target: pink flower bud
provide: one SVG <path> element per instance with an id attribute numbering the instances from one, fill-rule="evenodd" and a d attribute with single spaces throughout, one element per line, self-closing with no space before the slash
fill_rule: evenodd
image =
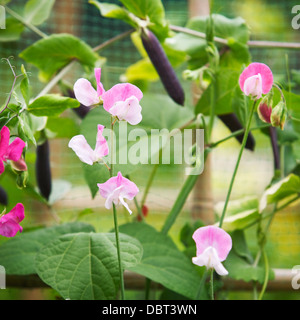
<path id="1" fill-rule="evenodd" d="M 264 122 L 267 123 L 271 123 L 271 120 L 272 106 L 268 106 L 268 104 L 264 102 L 260 104 L 257 111 L 258 113 L 259 118 Z"/>
<path id="2" fill-rule="evenodd" d="M 27 166 L 25 161 L 22 157 L 17 161 L 11 161 L 11 165 L 14 170 L 21 171 L 27 171 Z"/>

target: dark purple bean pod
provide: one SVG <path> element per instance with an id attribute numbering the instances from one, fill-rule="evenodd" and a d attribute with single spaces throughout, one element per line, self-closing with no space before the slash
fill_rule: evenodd
<path id="1" fill-rule="evenodd" d="M 185 98 L 184 91 L 178 79 L 176 74 L 167 57 L 159 41 L 153 33 L 149 30 L 143 30 L 141 37 L 143 45 L 152 63 L 160 77 L 161 80 L 167 92 L 172 99 L 178 104 L 183 106 Z"/>
<path id="2" fill-rule="evenodd" d="M 269 131 L 271 143 L 273 153 L 274 165 L 274 169 L 276 170 L 280 170 L 281 165 L 280 158 L 280 151 L 277 138 L 277 132 L 276 128 L 271 126 L 270 128 L 269 126 Z"/>
<path id="3" fill-rule="evenodd" d="M 35 167 L 36 171 L 36 178 L 38 187 L 41 194 L 45 199 L 49 200 L 49 197 L 51 193 L 52 185 L 51 173 L 50 160 L 50 151 L 49 144 L 48 140 L 45 140 L 42 144 L 37 146 L 36 155 L 37 155 Z"/>
<path id="4" fill-rule="evenodd" d="M 8 196 L 5 190 L 0 186 L 0 204 L 4 206 L 7 206 L 8 204 Z"/>
<path id="5" fill-rule="evenodd" d="M 221 119 L 221 120 L 229 129 L 233 134 L 236 131 L 243 129 L 243 127 L 242 125 L 235 114 L 233 113 L 228 113 L 230 114 L 225 114 L 217 116 Z M 245 147 L 247 149 L 254 151 L 255 145 L 255 140 L 251 132 L 250 132 L 247 139 Z M 236 138 L 241 144 L 244 136 L 244 135 L 245 134 L 241 134 L 237 136 L 236 137 Z"/>

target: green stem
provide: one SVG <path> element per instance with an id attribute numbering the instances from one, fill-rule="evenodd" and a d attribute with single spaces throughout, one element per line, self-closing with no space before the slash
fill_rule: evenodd
<path id="1" fill-rule="evenodd" d="M 121 299 L 124 300 L 125 300 L 125 294 L 124 281 L 123 270 L 122 266 L 121 253 L 119 237 L 119 230 L 118 226 L 117 213 L 116 208 L 114 203 L 113 205 L 113 212 L 115 229 L 116 245 L 117 249 L 118 263 L 119 272 L 121 287 Z"/>
<path id="2" fill-rule="evenodd" d="M 263 285 L 262 289 L 258 298 L 258 300 L 262 300 L 264 294 L 266 290 L 269 278 L 269 263 L 267 255 L 265 249 L 263 249 L 263 252 L 262 252 L 264 260 L 265 272 L 265 276 Z"/>
<path id="3" fill-rule="evenodd" d="M 256 106 L 257 101 L 256 99 L 253 103 L 253 104 L 250 115 L 245 132 L 242 143 L 240 151 L 238 157 L 236 165 L 232 176 L 224 206 L 223 210 L 219 223 L 219 227 L 221 228 L 224 220 L 227 208 L 231 194 L 233 186 L 236 176 L 239 166 L 242 155 L 245 147 L 249 132 L 250 132 L 250 127 L 255 108 Z"/>
<path id="4" fill-rule="evenodd" d="M 28 22 L 21 16 L 13 10 L 6 6 L 5 5 L 5 9 L 8 13 L 19 21 L 24 25 L 30 29 L 38 35 L 43 38 L 47 38 L 49 36 L 43 32 L 35 26 Z"/>
<path id="5" fill-rule="evenodd" d="M 239 135 L 244 133 L 245 131 L 245 129 L 241 129 L 236 131 L 224 138 L 220 140 L 210 144 L 209 146 L 210 148 L 214 148 L 218 146 L 218 145 L 227 141 Z M 251 128 L 250 130 L 251 132 L 253 131 L 262 129 L 270 127 L 270 124 L 265 124 L 267 125 L 263 125 Z"/>
<path id="6" fill-rule="evenodd" d="M 211 300 L 214 300 L 214 286 L 213 282 L 214 284 L 213 278 L 214 270 L 212 267 L 211 271 L 210 282 L 211 296 Z"/>
<path id="7" fill-rule="evenodd" d="M 119 272 L 121 287 L 121 299 L 125 301 L 125 297 L 124 278 L 122 265 L 121 254 L 120 244 L 119 235 L 119 230 L 117 216 L 117 212 L 114 202 L 113 205 L 113 211 L 114 223 L 115 231 L 116 243 L 118 260 L 118 264 Z M 114 120 L 112 116 L 111 119 L 111 135 L 110 148 L 111 148 L 110 152 L 111 156 L 110 171 L 110 177 L 113 177 L 113 142 L 114 134 L 113 136 L 114 124 Z"/>

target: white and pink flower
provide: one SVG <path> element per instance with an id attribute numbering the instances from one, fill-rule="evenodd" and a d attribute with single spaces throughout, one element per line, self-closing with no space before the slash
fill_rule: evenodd
<path id="1" fill-rule="evenodd" d="M 214 269 L 219 275 L 224 276 L 228 274 L 228 271 L 224 267 L 221 262 L 225 260 L 232 247 L 232 240 L 229 234 L 222 229 L 215 226 L 205 226 L 197 229 L 194 233 L 192 237 L 195 241 L 197 250 L 196 257 L 192 258 L 193 263 L 199 266 L 205 266 L 209 269 Z"/>
<path id="2" fill-rule="evenodd" d="M 117 176 L 111 178 L 104 183 L 97 185 L 99 189 L 100 195 L 106 199 L 105 206 L 107 209 L 111 209 L 113 204 L 117 205 L 121 204 L 127 209 L 130 214 L 132 213 L 124 199 L 133 200 L 136 195 L 138 194 L 139 190 L 137 186 L 133 182 L 126 178 L 122 176 L 120 171 Z"/>

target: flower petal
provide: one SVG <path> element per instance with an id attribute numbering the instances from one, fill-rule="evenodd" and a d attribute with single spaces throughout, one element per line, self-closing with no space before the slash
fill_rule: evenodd
<path id="1" fill-rule="evenodd" d="M 111 107 L 112 108 L 115 103 L 120 101 L 124 101 L 132 96 L 135 96 L 138 100 L 139 101 L 142 99 L 143 95 L 142 91 L 137 87 L 129 83 L 125 83 L 121 84 L 118 84 L 114 86 L 109 90 L 105 92 L 102 96 L 104 110 L 109 111 Z"/>
<path id="2" fill-rule="evenodd" d="M 10 132 L 8 127 L 4 126 L 2 127 L 0 134 L 0 159 L 4 159 L 3 158 L 7 151 L 7 149 L 9 145 Z"/>
<path id="3" fill-rule="evenodd" d="M 21 158 L 23 150 L 26 145 L 24 141 L 17 137 L 8 147 L 6 153 L 5 157 L 8 159 L 13 161 L 17 161 Z"/>
<path id="4" fill-rule="evenodd" d="M 0 218 L 0 234 L 6 237 L 14 237 L 18 231 L 22 232 L 24 230 L 23 229 L 19 224 L 24 218 L 25 217 L 23 204 L 19 203 L 11 210 L 11 211 Z"/>
<path id="5" fill-rule="evenodd" d="M 81 161 L 90 165 L 93 165 L 95 159 L 94 158 L 94 151 L 87 142 L 84 136 L 82 135 L 77 135 L 72 138 L 69 143 L 68 146 L 74 151 Z"/>
<path id="6" fill-rule="evenodd" d="M 135 125 L 141 122 L 142 118 L 141 111 L 142 109 L 139 103 L 139 101 L 135 96 L 131 96 L 131 97 L 127 99 L 124 101 L 120 101 L 116 102 L 112 108 L 111 107 L 109 111 L 113 116 L 117 116 L 119 120 L 124 120 L 131 124 L 131 125 Z"/>
<path id="7" fill-rule="evenodd" d="M 202 227 L 197 229 L 194 233 L 192 237 L 196 243 L 197 251 L 197 256 L 201 255 L 208 247 L 213 247 L 216 251 L 220 261 L 224 261 L 232 247 L 232 240 L 229 234 L 222 229 L 215 226 L 208 226 Z"/>
<path id="8" fill-rule="evenodd" d="M 105 91 L 103 85 L 100 80 L 101 80 L 101 68 L 95 68 L 94 70 L 97 86 L 97 93 L 98 97 L 102 96 Z"/>
<path id="9" fill-rule="evenodd" d="M 239 80 L 239 84 L 242 91 L 244 92 L 244 86 L 246 79 L 247 79 L 252 76 L 260 74 L 261 75 L 262 83 L 262 92 L 263 94 L 267 94 L 271 89 L 274 81 L 272 72 L 268 66 L 262 63 L 259 63 L 255 62 L 250 64 L 247 68 L 245 68 L 240 76 Z"/>
<path id="10" fill-rule="evenodd" d="M 108 145 L 106 140 L 103 136 L 103 134 L 104 126 L 100 125 L 98 125 L 98 129 L 97 133 L 96 144 L 94 154 L 95 152 L 95 157 L 98 161 L 99 160 L 105 156 L 108 155 L 109 151 Z"/>
<path id="11" fill-rule="evenodd" d="M 74 93 L 76 98 L 79 102 L 85 106 L 91 106 L 99 103 L 99 97 L 97 92 L 93 87 L 91 83 L 86 79 L 82 78 L 80 78 L 75 82 L 74 87 Z"/>

